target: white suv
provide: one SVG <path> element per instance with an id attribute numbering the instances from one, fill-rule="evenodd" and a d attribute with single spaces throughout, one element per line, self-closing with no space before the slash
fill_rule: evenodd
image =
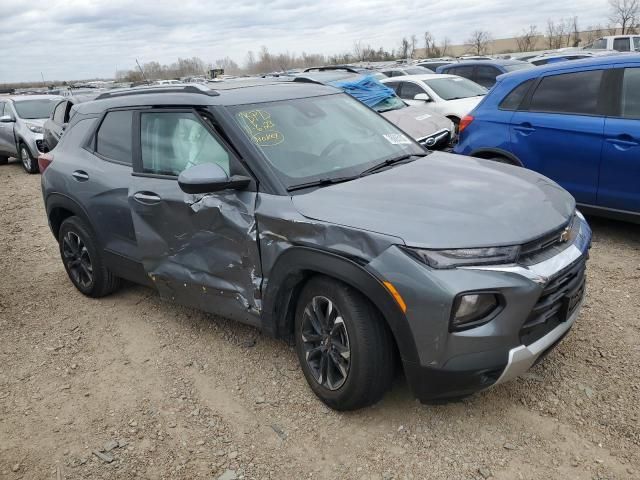
<path id="1" fill-rule="evenodd" d="M 608 36 L 602 37 L 585 46 L 584 49 L 593 50 L 613 50 L 621 52 L 640 51 L 640 35 L 621 35 L 617 36 Z"/>

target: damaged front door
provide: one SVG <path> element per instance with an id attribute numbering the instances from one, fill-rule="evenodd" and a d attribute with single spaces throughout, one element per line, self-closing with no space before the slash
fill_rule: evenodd
<path id="1" fill-rule="evenodd" d="M 146 271 L 163 298 L 252 324 L 258 324 L 260 305 L 259 298 L 261 275 L 254 211 L 256 192 L 230 190 L 202 195 L 192 195 L 182 192 L 177 181 L 178 174 L 189 167 L 205 163 L 217 163 L 228 175 L 240 173 L 246 174 L 233 154 L 212 128 L 208 120 L 192 110 L 153 110 L 137 112 L 134 170 L 129 189 L 129 200 L 142 262 Z"/>

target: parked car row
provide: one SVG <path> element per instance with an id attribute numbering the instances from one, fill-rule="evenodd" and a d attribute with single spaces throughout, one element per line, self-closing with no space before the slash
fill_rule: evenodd
<path id="1" fill-rule="evenodd" d="M 164 299 L 248 323 L 277 338 L 293 339 L 303 374 L 315 394 L 332 409 L 347 410 L 375 404 L 389 388 L 400 364 L 414 393 L 423 402 L 459 398 L 515 378 L 538 361 L 565 336 L 578 317 L 585 290 L 585 272 L 592 232 L 570 194 L 553 181 L 531 170 L 493 161 L 427 150 L 392 112 L 401 115 L 428 106 L 484 97 L 487 90 L 465 78 L 436 74 L 387 78 L 394 91 L 361 72 L 317 69 L 290 79 L 273 78 L 200 85 L 160 85 L 103 93 L 93 100 L 72 105 L 70 98 L 53 111 L 53 121 L 66 127 L 53 151 L 39 155 L 44 203 L 51 230 L 59 244 L 61 259 L 72 283 L 85 295 L 99 298 L 115 291 L 123 279 L 155 288 Z M 408 84 L 423 89 L 411 95 Z M 376 108 L 381 101 L 394 111 Z"/>

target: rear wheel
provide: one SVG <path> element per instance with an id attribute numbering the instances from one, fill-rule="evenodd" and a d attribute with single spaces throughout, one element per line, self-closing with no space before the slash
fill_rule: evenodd
<path id="1" fill-rule="evenodd" d="M 312 390 L 328 406 L 337 410 L 352 410 L 376 403 L 390 387 L 394 372 L 394 351 L 390 332 L 379 313 L 365 297 L 350 287 L 336 280 L 319 276 L 310 280 L 301 293 L 296 311 L 295 326 L 296 349 L 303 372 Z"/>
<path id="2" fill-rule="evenodd" d="M 19 158 L 26 172 L 32 174 L 39 172 L 38 166 L 37 159 L 34 159 L 29 150 L 23 142 L 19 144 L 18 152 Z"/>
<path id="3" fill-rule="evenodd" d="M 118 288 L 120 279 L 112 274 L 105 265 L 97 243 L 90 228 L 79 217 L 73 216 L 64 220 L 59 231 L 59 248 L 63 263 L 70 279 L 76 288 L 85 295 L 96 298 L 108 295 Z"/>

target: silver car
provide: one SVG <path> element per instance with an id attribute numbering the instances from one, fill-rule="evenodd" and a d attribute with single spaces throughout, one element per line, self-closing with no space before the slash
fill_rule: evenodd
<path id="1" fill-rule="evenodd" d="M 43 136 L 43 124 L 49 117 L 55 106 L 63 97 L 48 95 L 26 95 L 0 98 L 0 163 L 6 163 L 9 157 L 17 157 L 28 173 L 38 173 L 37 157 L 44 151 Z"/>

